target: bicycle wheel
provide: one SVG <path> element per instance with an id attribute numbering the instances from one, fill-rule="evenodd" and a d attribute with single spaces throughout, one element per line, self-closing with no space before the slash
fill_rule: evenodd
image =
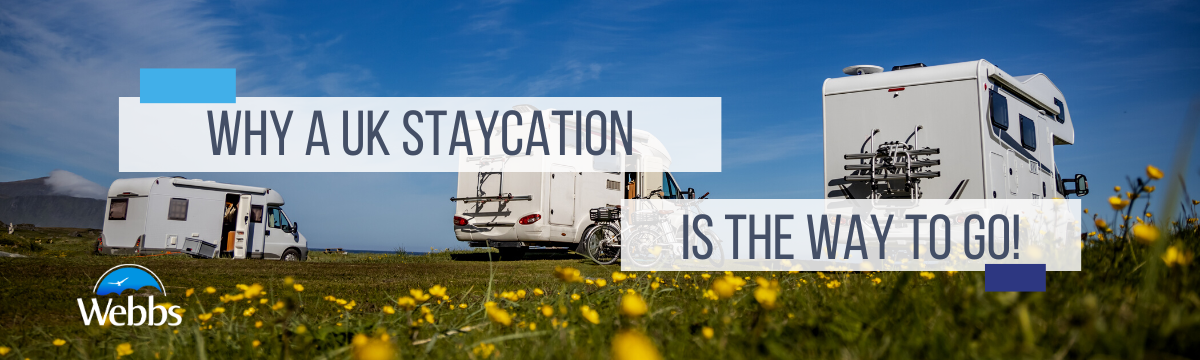
<path id="1" fill-rule="evenodd" d="M 603 265 L 607 265 L 615 263 L 620 257 L 621 246 L 620 239 L 620 231 L 614 226 L 607 224 L 599 224 L 589 229 L 582 240 L 584 244 L 585 254 L 598 264 Z"/>

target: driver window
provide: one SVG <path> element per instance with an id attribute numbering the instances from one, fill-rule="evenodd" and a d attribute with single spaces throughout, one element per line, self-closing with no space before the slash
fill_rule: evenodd
<path id="1" fill-rule="evenodd" d="M 269 207 L 267 212 L 268 222 L 268 226 L 281 229 L 286 225 L 290 225 L 288 221 L 282 212 L 280 208 L 276 207 Z"/>
<path id="2" fill-rule="evenodd" d="M 663 171 L 663 199 L 680 199 L 679 190 L 669 173 Z"/>

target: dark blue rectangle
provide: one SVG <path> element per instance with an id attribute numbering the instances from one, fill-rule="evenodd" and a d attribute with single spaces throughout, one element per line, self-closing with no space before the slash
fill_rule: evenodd
<path id="1" fill-rule="evenodd" d="M 990 292 L 1044 292 L 1046 288 L 1046 264 L 985 264 L 985 291 Z"/>

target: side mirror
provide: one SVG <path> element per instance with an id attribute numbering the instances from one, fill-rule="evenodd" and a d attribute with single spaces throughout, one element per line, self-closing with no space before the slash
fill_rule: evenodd
<path id="1" fill-rule="evenodd" d="M 1082 174 L 1077 174 L 1074 181 L 1076 189 L 1074 191 L 1077 196 L 1081 197 L 1087 195 L 1089 192 L 1089 190 L 1086 176 Z"/>
<path id="2" fill-rule="evenodd" d="M 291 225 L 290 233 L 295 234 L 299 233 L 298 232 L 298 222 L 293 222 L 292 227 Z"/>

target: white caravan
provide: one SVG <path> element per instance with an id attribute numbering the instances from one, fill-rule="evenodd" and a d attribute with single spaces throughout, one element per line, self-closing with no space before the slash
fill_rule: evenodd
<path id="1" fill-rule="evenodd" d="M 298 261 L 306 259 L 308 254 L 307 241 L 298 231 L 298 224 L 290 221 L 281 208 L 285 203 L 279 192 L 267 188 L 237 185 L 175 177 L 117 179 L 110 187 L 104 225 L 97 249 L 98 253 L 127 255 L 182 252 L 204 257 L 223 257 Z"/>
<path id="2" fill-rule="evenodd" d="M 553 157 L 538 154 L 514 156 L 477 156 L 464 158 L 465 169 L 475 169 L 479 171 L 460 171 L 455 198 L 454 230 L 457 240 L 467 242 L 472 247 L 494 247 L 499 250 L 501 259 L 520 259 L 529 247 L 571 247 L 582 253 L 586 252 L 582 240 L 597 223 L 591 219 L 589 211 L 596 208 L 620 206 L 622 199 L 645 198 L 680 199 L 696 197 L 694 189 L 681 190 L 668 170 L 670 163 L 670 155 L 659 140 L 645 131 L 633 130 L 633 156 L 590 156 L 555 162 Z M 504 163 L 519 162 L 537 165 L 551 172 L 503 172 Z M 527 105 L 514 106 L 527 119 L 535 108 Z M 547 133 L 557 133 L 557 122 L 546 122 Z M 528 126 L 510 125 L 511 132 L 525 133 Z M 575 131 L 573 117 L 567 117 L 567 133 Z M 574 153 L 575 142 L 568 137 L 568 153 Z"/>
<path id="3" fill-rule="evenodd" d="M 1073 124 L 1064 94 L 1043 74 L 1011 76 L 986 60 L 927 67 L 923 64 L 897 66 L 887 73 L 877 66 L 852 66 L 842 70 L 849 76 L 825 80 L 823 88 L 824 127 L 824 190 L 826 199 L 1019 199 L 1064 198 L 1069 195 L 1083 196 L 1088 193 L 1085 175 L 1062 180 L 1054 155 L 1056 146 L 1075 144 Z"/>

